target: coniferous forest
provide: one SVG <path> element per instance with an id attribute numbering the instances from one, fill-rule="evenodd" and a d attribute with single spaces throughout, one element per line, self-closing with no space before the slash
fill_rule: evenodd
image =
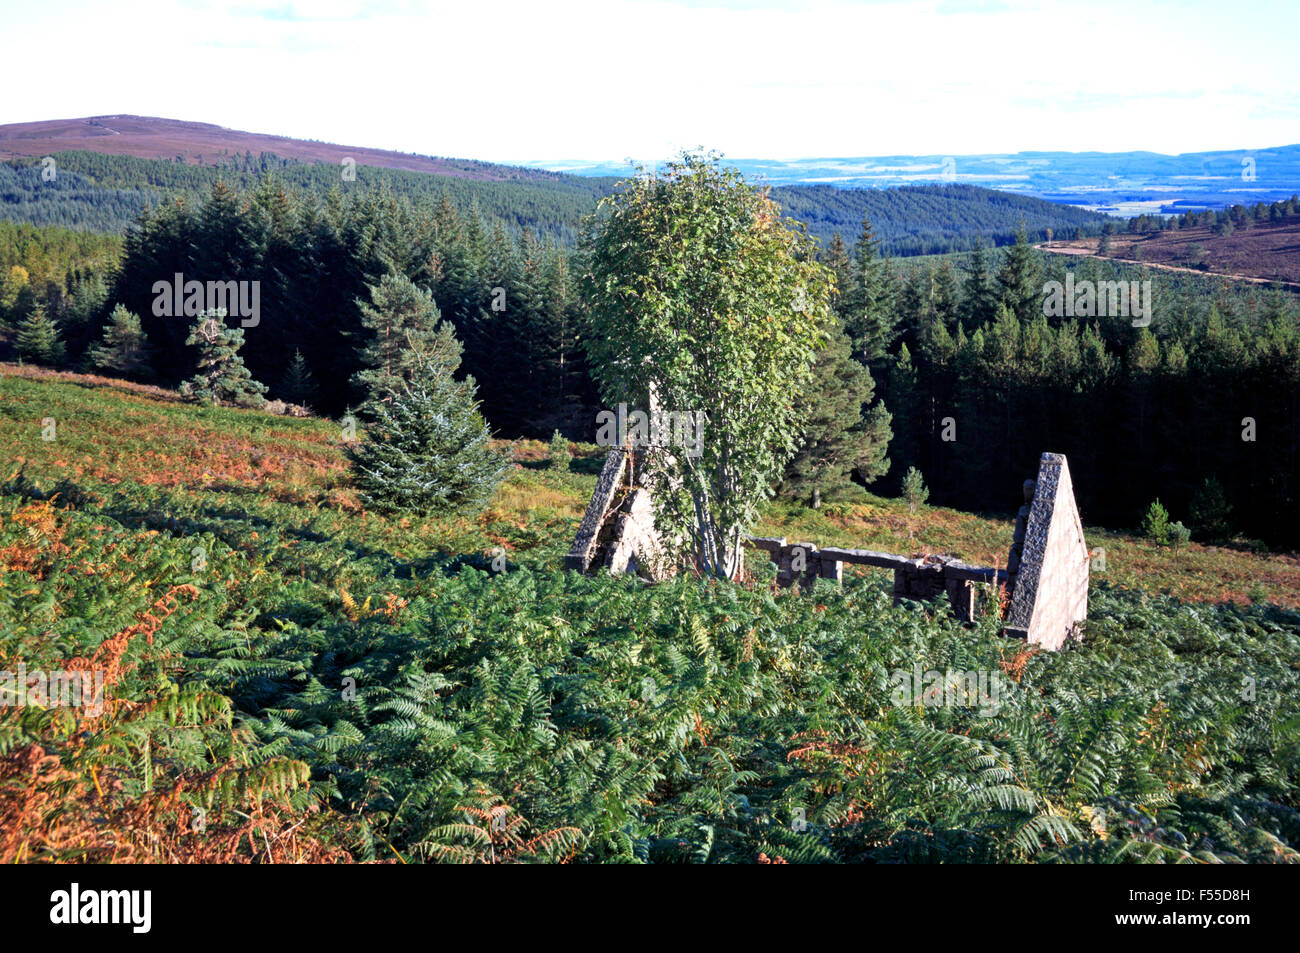
<path id="1" fill-rule="evenodd" d="M 1163 273 L 1154 281 L 1156 321 L 1138 330 L 1123 318 L 1046 317 L 1042 286 L 1072 270 L 1079 282 L 1150 280 L 1140 265 L 1091 258 L 1077 263 L 1032 249 L 1024 232 L 1009 246 L 938 257 L 887 257 L 870 219 L 848 241 L 836 234 L 817 254 L 838 277 L 835 312 L 875 396 L 862 404 L 894 417 L 887 458 L 857 472 L 859 483 L 894 493 L 910 466 L 926 474 L 936 502 L 967 509 L 1000 510 L 1042 445 L 1062 446 L 1081 474 L 1081 501 L 1100 521 L 1133 526 L 1156 495 L 1184 515 L 1208 480 L 1224 488 L 1236 530 L 1274 545 L 1294 545 L 1298 538 L 1295 463 L 1299 446 L 1297 295 L 1213 278 Z M 233 276 L 261 282 L 261 324 L 247 331 L 243 360 L 271 398 L 294 402 L 285 370 L 297 359 L 316 382 L 312 409 L 337 418 L 366 397 L 355 381 L 368 335 L 362 316 L 371 288 L 386 274 L 401 274 L 432 296 L 438 317 L 450 323 L 465 351 L 458 373 L 478 381 L 483 414 L 499 436 L 542 438 L 558 430 L 574 440 L 594 440 L 599 401 L 582 346 L 581 255 L 576 247 L 492 220 L 475 207 L 461 213 L 450 198 L 424 203 L 397 196 L 386 184 L 348 198 L 336 193 L 319 202 L 265 178 L 245 193 L 219 183 L 196 205 L 182 200 L 142 213 L 123 239 L 28 226 L 0 225 L 6 273 L 0 291 L 0 315 L 15 332 L 38 306 L 57 331 L 64 352 L 55 365 L 88 371 L 116 306 L 137 317 L 151 357 L 129 375 L 136 380 L 176 387 L 193 372 L 186 321 L 154 314 L 154 282 L 177 274 Z M 1245 417 L 1269 439 L 1243 443 Z"/>

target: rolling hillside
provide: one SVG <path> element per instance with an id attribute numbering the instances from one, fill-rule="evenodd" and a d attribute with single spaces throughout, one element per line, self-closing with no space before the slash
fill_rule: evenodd
<path id="1" fill-rule="evenodd" d="M 1140 234 L 1124 234 L 1113 236 L 1106 257 L 1143 263 L 1150 265 L 1227 276 L 1243 280 L 1274 282 L 1300 290 L 1300 220 L 1293 219 L 1256 223 L 1228 234 L 1218 234 L 1208 226 Z M 1065 254 L 1097 254 L 1098 238 L 1085 238 L 1079 240 L 1049 243 L 1043 247 L 1050 251 Z"/>
<path id="2" fill-rule="evenodd" d="M 122 233 L 146 207 L 177 198 L 196 205 L 218 180 L 247 191 L 268 174 L 293 189 L 324 199 L 333 189 L 345 194 L 384 186 L 413 200 L 438 201 L 446 197 L 463 212 L 475 207 L 490 219 L 573 243 L 581 220 L 619 181 L 612 177 L 587 177 L 466 160 L 434 158 L 240 132 L 208 124 L 125 116 L 0 126 L 0 216 L 13 221 Z M 1103 215 L 1030 197 L 967 185 L 931 185 L 884 189 L 843 189 L 826 186 L 777 186 L 772 196 L 824 244 L 838 231 L 849 243 L 857 237 L 864 214 L 869 216 L 886 252 L 897 256 L 968 250 L 977 239 L 996 244 L 1009 244 L 1021 222 L 1035 239 L 1094 233 L 1106 219 Z M 355 178 L 344 178 L 343 159 L 355 160 Z M 56 176 L 44 175 L 43 158 L 54 158 Z"/>
<path id="3" fill-rule="evenodd" d="M 0 159 L 44 156 L 67 151 L 83 151 L 140 158 L 176 160 L 199 165 L 215 165 L 234 157 L 266 153 L 303 162 L 339 165 L 347 158 L 360 165 L 490 181 L 556 181 L 567 177 L 542 170 L 517 168 L 477 161 L 408 154 L 386 150 L 288 138 L 229 129 L 213 124 L 127 114 L 0 125 Z"/>
<path id="4" fill-rule="evenodd" d="M 0 707 L 0 861 L 304 863 L 325 861 L 718 863 L 915 862 L 1294 862 L 1300 617 L 1280 605 L 1239 605 L 1244 580 L 1272 578 L 1281 600 L 1297 593 L 1294 564 L 1194 547 L 1177 555 L 1089 528 L 1089 542 L 1105 542 L 1111 573 L 1094 583 L 1084 641 L 1059 652 L 1039 652 L 984 625 L 964 627 L 942 606 L 891 603 L 886 580 L 861 575 L 805 592 L 775 589 L 768 566 L 734 587 L 682 576 L 660 585 L 556 569 L 593 484 L 591 447 L 571 473 L 536 468 L 537 442 L 478 517 L 386 518 L 357 504 L 332 422 L 181 403 L 162 390 L 4 365 L 0 379 L 0 490 L 0 659 L 24 659 L 28 673 L 106 668 L 103 717 L 62 706 Z M 764 530 L 896 546 L 911 521 L 920 545 L 954 547 L 972 555 L 1007 545 L 1009 521 L 929 509 L 910 519 L 900 501 L 872 498 L 822 513 L 770 510 Z M 1179 596 L 1239 603 L 1188 604 L 1152 592 L 1166 580 Z M 981 675 L 979 692 L 955 687 L 968 672 Z"/>
<path id="5" fill-rule="evenodd" d="M 285 418 L 262 412 L 196 408 L 171 390 L 109 378 L 1 363 L 0 458 L 12 463 L 0 482 L 21 471 L 27 480 L 49 487 L 66 479 L 68 498 L 134 484 L 207 500 L 205 505 L 234 512 L 239 498 L 257 496 L 263 503 L 304 506 L 331 522 L 331 533 L 345 533 L 348 516 L 362 509 L 347 480 L 347 463 L 337 439 L 337 424 L 324 418 Z M 942 552 L 985 565 L 1004 561 L 1014 523 L 1011 513 L 978 515 L 932 505 L 913 518 L 905 501 L 861 493 L 859 502 L 834 503 L 817 510 L 782 502 L 768 504 L 757 533 L 810 540 L 819 545 L 857 546 L 892 552 Z M 1178 552 L 1125 532 L 1090 525 L 1089 543 L 1106 548 L 1108 570 L 1095 576 L 1097 583 L 1121 589 L 1145 589 L 1191 602 L 1248 604 L 1251 586 L 1261 586 L 1273 603 L 1300 610 L 1300 558 L 1291 553 L 1258 554 L 1248 550 L 1192 543 Z M 525 440 L 516 443 L 517 470 L 479 524 L 426 522 L 420 546 L 472 551 L 503 545 L 511 556 L 539 569 L 558 564 L 580 520 L 606 451 L 591 444 L 578 444 L 573 476 L 552 487 L 534 469 L 545 456 L 545 443 Z M 57 441 L 40 441 L 40 421 L 49 416 L 64 422 Z M 388 520 L 370 514 L 357 519 L 375 528 L 395 529 Z"/>

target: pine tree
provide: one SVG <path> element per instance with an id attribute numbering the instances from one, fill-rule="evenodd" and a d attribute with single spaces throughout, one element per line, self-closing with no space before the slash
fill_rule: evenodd
<path id="1" fill-rule="evenodd" d="M 48 317 L 43 306 L 37 305 L 19 325 L 15 343 L 19 355 L 24 360 L 43 365 L 54 366 L 62 362 L 65 351 L 56 323 Z"/>
<path id="2" fill-rule="evenodd" d="M 483 508 L 510 466 L 511 452 L 490 447 L 490 433 L 478 409 L 473 378 L 456 381 L 452 375 L 459 362 L 435 351 L 412 354 L 406 361 L 407 374 L 371 403 L 371 419 L 360 442 L 345 449 L 353 465 L 354 480 L 364 500 L 379 510 L 423 514 L 442 512 L 471 513 Z"/>
<path id="3" fill-rule="evenodd" d="M 908 504 L 910 513 L 915 514 L 919 507 L 929 498 L 929 491 L 926 487 L 922 473 L 914 467 L 909 467 L 902 483 L 903 495 Z"/>
<path id="4" fill-rule="evenodd" d="M 199 347 L 196 375 L 182 385 L 181 392 L 196 400 L 214 403 L 228 402 L 247 407 L 260 407 L 264 402 L 265 385 L 254 380 L 238 353 L 243 344 L 243 329 L 226 327 L 224 309 L 202 312 L 195 320 L 185 344 Z"/>
<path id="5" fill-rule="evenodd" d="M 286 371 L 279 388 L 281 397 L 290 403 L 306 406 L 310 406 L 316 399 L 318 391 L 314 378 L 308 365 L 300 350 L 295 350 L 294 355 Z"/>
<path id="6" fill-rule="evenodd" d="M 1169 527 L 1169 513 L 1157 498 L 1149 507 L 1144 515 L 1140 527 L 1140 532 L 1142 536 L 1162 545 L 1167 542 Z"/>
<path id="7" fill-rule="evenodd" d="M 553 433 L 548 446 L 548 461 L 551 469 L 563 472 L 568 471 L 572 456 L 569 442 L 557 428 Z"/>
<path id="8" fill-rule="evenodd" d="M 129 376 L 147 370 L 149 349 L 141 324 L 140 318 L 119 303 L 114 309 L 103 332 L 102 343 L 90 351 L 90 359 L 94 367 Z"/>
<path id="9" fill-rule="evenodd" d="M 891 417 L 881 403 L 871 406 L 874 394 L 874 384 L 869 370 L 853 358 L 850 340 L 841 329 L 835 328 L 826 346 L 817 354 L 802 445 L 786 466 L 780 490 L 783 495 L 795 498 L 807 497 L 814 508 L 819 506 L 823 497 L 848 486 L 853 473 L 868 483 L 887 471 L 889 464 L 886 454 L 891 436 Z"/>
<path id="10" fill-rule="evenodd" d="M 353 382 L 367 391 L 368 397 L 392 391 L 411 371 L 410 364 L 415 354 L 427 352 L 454 352 L 451 356 L 459 363 L 460 347 L 450 326 L 439 326 L 440 312 L 431 295 L 400 274 L 387 273 L 378 284 L 370 286 L 371 302 L 360 302 L 362 326 L 370 332 L 358 355 L 365 368 L 354 375 Z"/>

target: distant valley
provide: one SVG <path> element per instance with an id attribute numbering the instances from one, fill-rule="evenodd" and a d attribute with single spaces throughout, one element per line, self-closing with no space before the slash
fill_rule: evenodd
<path id="1" fill-rule="evenodd" d="M 779 185 L 828 185 L 836 187 L 877 189 L 916 184 L 955 183 L 981 186 L 1123 216 L 1154 213 L 1171 214 L 1196 209 L 1279 200 L 1300 192 L 1300 144 L 1274 148 L 1165 155 L 1149 152 L 1100 153 L 1024 152 L 1012 154 L 892 156 L 782 160 L 727 158 L 749 178 Z M 626 161 L 561 160 L 520 164 L 578 175 L 627 176 L 633 167 Z"/>

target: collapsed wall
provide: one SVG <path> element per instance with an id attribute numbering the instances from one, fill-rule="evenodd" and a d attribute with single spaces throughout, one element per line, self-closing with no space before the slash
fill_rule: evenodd
<path id="1" fill-rule="evenodd" d="M 1089 556 L 1064 454 L 1043 453 L 1036 479 L 1024 481 L 1025 504 L 1019 511 L 1006 570 L 970 565 L 947 556 L 910 557 L 864 550 L 829 547 L 818 549 L 811 543 L 789 543 L 783 538 L 750 537 L 750 546 L 767 553 L 777 567 L 777 585 L 811 587 L 818 578 L 841 581 L 844 563 L 894 570 L 894 599 L 928 600 L 945 594 L 958 620 L 973 621 L 976 613 L 976 583 L 1004 583 L 1011 599 L 1004 634 L 1053 650 L 1080 636 L 1080 627 L 1087 615 Z M 603 567 L 612 573 L 632 572 L 653 580 L 668 578 L 674 571 L 655 525 L 652 487 L 639 471 L 636 451 L 620 447 L 609 452 L 569 554 L 565 558 L 564 567 L 586 573 Z"/>
<path id="2" fill-rule="evenodd" d="M 638 471 L 638 459 L 634 450 L 617 448 L 609 452 L 569 553 L 564 558 L 564 567 L 586 573 L 603 567 L 613 574 L 629 572 L 656 580 L 669 577 L 672 571 L 655 524 L 653 498 L 643 474 Z"/>

